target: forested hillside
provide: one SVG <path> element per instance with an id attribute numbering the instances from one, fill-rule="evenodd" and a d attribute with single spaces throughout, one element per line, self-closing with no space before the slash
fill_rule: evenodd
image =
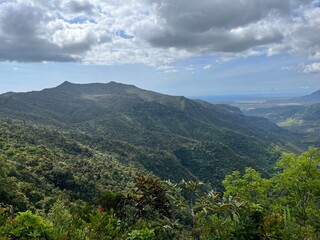
<path id="1" fill-rule="evenodd" d="M 319 150 L 312 148 L 301 156 L 286 155 L 276 164 L 282 153 L 303 151 L 297 136 L 262 118 L 244 116 L 239 109 L 225 105 L 215 105 L 182 97 L 169 96 L 117 83 L 80 85 L 66 82 L 58 87 L 41 91 L 24 93 L 7 93 L 0 96 L 0 239 L 286 239 L 305 236 L 309 239 L 317 239 L 319 228 L 317 218 L 319 214 Z"/>
<path id="2" fill-rule="evenodd" d="M 114 155 L 97 151 L 89 148 L 76 141 L 68 133 L 58 132 L 52 128 L 30 125 L 14 120 L 5 120 L 1 119 L 0 124 L 1 135 L 0 142 L 0 153 L 2 178 L 1 185 L 0 198 L 2 203 L 14 205 L 17 209 L 22 210 L 48 209 L 57 199 L 62 198 L 69 201 L 75 201 L 77 200 L 94 203 L 99 196 L 108 189 L 118 190 L 123 189 L 131 183 L 133 178 L 144 173 L 143 168 L 134 166 L 129 164 L 122 164 L 116 159 Z"/>
<path id="3" fill-rule="evenodd" d="M 143 239 L 298 239 L 319 239 L 320 224 L 318 220 L 320 215 L 319 205 L 320 197 L 319 186 L 320 172 L 320 151 L 313 147 L 299 156 L 292 154 L 285 154 L 276 165 L 276 173 L 268 178 L 263 178 L 260 173 L 248 167 L 243 175 L 238 170 L 226 176 L 223 182 L 224 192 L 210 191 L 204 183 L 197 181 L 185 181 L 175 184 L 169 181 L 163 181 L 153 176 L 138 176 L 134 168 L 121 166 L 117 161 L 113 161 L 109 158 L 99 159 L 104 156 L 90 156 L 90 150 L 86 149 L 75 158 L 73 148 L 80 152 L 81 147 L 61 149 L 55 148 L 53 153 L 45 147 L 32 143 L 10 146 L 10 133 L 7 140 L 2 139 L 3 149 L 0 160 L 1 195 L 0 214 L 0 239 Z M 68 157 L 68 162 L 58 157 Z M 94 163 L 84 160 L 89 157 Z M 70 167 L 69 161 L 75 161 Z M 76 161 L 82 155 L 81 161 Z"/>
<path id="4" fill-rule="evenodd" d="M 304 96 L 280 101 L 280 103 L 274 102 L 277 103 L 273 106 L 264 107 L 258 105 L 250 109 L 244 110 L 244 113 L 249 116 L 255 116 L 264 117 L 275 123 L 280 126 L 292 132 L 297 133 L 301 135 L 301 141 L 302 145 L 306 146 L 313 145 L 319 146 L 320 140 L 319 136 L 320 130 L 320 91 L 317 91 L 309 95 Z"/>
<path id="5" fill-rule="evenodd" d="M 234 170 L 243 170 L 248 166 L 265 171 L 271 170 L 281 151 L 300 151 L 296 136 L 262 118 L 244 116 L 239 109 L 225 105 L 215 105 L 204 102 L 193 101 L 186 98 L 165 95 L 140 89 L 134 86 L 111 82 L 107 84 L 73 84 L 68 81 L 57 87 L 40 91 L 25 93 L 8 93 L 0 96 L 0 115 L 33 124 L 49 126 L 72 133 L 79 142 L 91 148 L 104 152 L 116 154 L 119 160 L 125 163 L 131 162 L 139 164 L 163 179 L 170 179 L 176 181 L 183 179 L 198 179 L 211 182 L 214 186 L 218 186 L 224 175 Z M 217 176 L 213 180 L 212 175 Z"/>

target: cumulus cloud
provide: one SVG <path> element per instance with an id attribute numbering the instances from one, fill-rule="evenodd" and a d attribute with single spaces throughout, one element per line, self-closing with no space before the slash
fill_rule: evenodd
<path id="1" fill-rule="evenodd" d="M 83 13 L 89 15 L 93 14 L 94 10 L 94 5 L 88 1 L 78 1 L 72 0 L 74 1 L 69 1 L 67 4 L 67 9 L 74 13 Z"/>
<path id="2" fill-rule="evenodd" d="M 166 48 L 171 47 L 186 49 L 190 51 L 202 53 L 213 52 L 239 52 L 244 51 L 253 47 L 275 42 L 279 42 L 283 37 L 280 24 L 274 24 L 274 19 L 279 22 L 283 17 L 288 15 L 290 7 L 289 1 L 280 1 L 274 0 L 270 1 L 260 0 L 232 0 L 218 1 L 204 0 L 200 1 L 186 0 L 179 0 L 175 1 L 165 0 L 153 0 L 155 11 L 161 21 L 147 30 L 144 38 L 153 46 Z"/>
<path id="3" fill-rule="evenodd" d="M 316 63 L 309 64 L 304 66 L 303 71 L 305 73 L 319 73 L 320 71 L 320 62 L 316 62 Z"/>
<path id="4" fill-rule="evenodd" d="M 303 55 L 315 59 L 320 59 L 320 15 L 319 0 L 215 0 L 203 0 L 199 1 L 189 0 L 143 0 L 139 1 L 129 0 L 108 1 L 90 0 L 56 0 L 52 1 L 40 0 L 0 0 L 0 61 L 36 62 L 51 61 L 63 62 L 68 61 L 76 61 L 93 64 L 108 64 L 141 63 L 156 67 L 163 67 L 162 71 L 173 72 L 168 66 L 174 61 L 204 54 L 215 54 L 224 59 L 265 54 L 272 55 L 284 52 L 297 55 Z"/>
<path id="5" fill-rule="evenodd" d="M 294 18 L 294 23 L 291 25 L 292 29 L 291 31 L 287 33 L 286 39 L 286 43 L 288 46 L 289 52 L 294 53 L 292 54 L 306 55 L 313 59 L 320 59 L 320 8 L 318 7 L 314 7 L 315 0 L 312 5 L 302 6 L 297 10 L 298 17 Z"/>
<path id="6" fill-rule="evenodd" d="M 77 52 L 69 52 L 48 39 L 43 34 L 44 30 L 52 20 L 52 16 L 41 7 L 42 6 L 35 5 L 31 2 L 26 1 L 24 2 L 11 2 L 0 4 L 0 61 L 7 61 L 31 62 L 52 61 L 77 61 L 80 57 Z"/>

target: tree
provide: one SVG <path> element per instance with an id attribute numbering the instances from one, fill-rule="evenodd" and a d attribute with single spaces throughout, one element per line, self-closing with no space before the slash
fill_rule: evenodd
<path id="1" fill-rule="evenodd" d="M 4 235 L 13 239 L 19 239 L 23 240 L 32 239 L 48 239 L 46 240 L 52 239 L 51 234 L 53 230 L 53 224 L 48 220 L 40 216 L 33 214 L 29 211 L 24 212 L 20 212 L 18 216 L 14 219 L 8 220 L 4 229 Z"/>
<path id="2" fill-rule="evenodd" d="M 247 201 L 251 204 L 257 204 L 265 206 L 269 203 L 270 192 L 271 194 L 272 181 L 261 177 L 261 174 L 252 168 L 245 168 L 245 173 L 242 177 L 239 171 L 234 171 L 231 175 L 227 175 L 223 181 L 223 186 L 225 187 L 224 198 L 227 199 L 231 197 L 235 197 L 239 198 L 243 201 Z"/>
<path id="3" fill-rule="evenodd" d="M 272 179 L 274 179 L 276 190 L 279 198 L 276 204 L 280 208 L 285 209 L 289 207 L 293 218 L 296 218 L 297 223 L 302 226 L 310 225 L 317 229 L 320 227 L 320 182 L 320 152 L 317 148 L 311 147 L 307 151 L 298 156 L 293 154 L 285 154 L 276 165 L 276 169 L 280 172 Z"/>

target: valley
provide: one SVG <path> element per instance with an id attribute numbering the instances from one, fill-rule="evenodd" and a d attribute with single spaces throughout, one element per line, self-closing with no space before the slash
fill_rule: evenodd
<path id="1" fill-rule="evenodd" d="M 72 133 L 80 143 L 103 152 L 117 154 L 122 162 L 138 164 L 162 178 L 177 181 L 184 179 L 196 179 L 209 182 L 216 188 L 226 174 L 236 170 L 242 170 L 246 167 L 251 166 L 266 172 L 271 170 L 281 151 L 301 151 L 297 136 L 277 126 L 264 118 L 254 117 L 245 117 L 238 108 L 220 104 L 216 105 L 200 101 L 194 101 L 181 96 L 176 97 L 143 90 L 131 85 L 126 85 L 113 82 L 106 84 L 87 84 L 82 85 L 66 82 L 58 87 L 37 92 L 21 93 L 8 93 L 0 96 L 0 115 L 23 121 L 29 124 L 38 124 Z M 208 162 L 212 162 L 209 167 L 207 167 Z M 218 176 L 212 179 L 211 175 Z"/>
<path id="2" fill-rule="evenodd" d="M 11 92 L 0 95 L 0 146 L 1 174 L 0 209 L 3 215 L 9 217 L 9 211 L 23 211 L 29 218 L 41 218 L 29 211 L 42 212 L 48 220 L 60 227 L 62 232 L 42 233 L 56 236 L 52 239 L 59 239 L 66 233 L 72 239 L 82 239 L 88 226 L 92 227 L 89 239 L 111 236 L 116 239 L 122 239 L 133 231 L 141 231 L 142 224 L 148 224 L 145 234 L 156 234 L 157 239 L 178 239 L 189 234 L 196 236 L 196 228 L 204 230 L 201 226 L 188 223 L 193 218 L 207 224 L 203 206 L 197 210 L 202 203 L 217 209 L 210 214 L 226 222 L 235 235 L 239 226 L 227 214 L 239 214 L 251 218 L 255 211 L 246 209 L 256 202 L 269 209 L 268 201 L 264 199 L 272 184 L 278 184 L 277 176 L 281 176 L 279 158 L 286 162 L 284 154 L 294 153 L 299 154 L 308 149 L 308 145 L 317 145 L 319 141 L 316 135 L 279 126 L 275 116 L 298 116 L 303 111 L 303 116 L 311 122 L 316 119 L 317 110 L 312 110 L 316 105 L 277 106 L 252 109 L 242 112 L 238 107 L 224 104 L 213 104 L 200 100 L 192 100 L 182 96 L 171 96 L 141 89 L 134 86 L 112 82 L 105 84 L 77 84 L 65 82 L 57 87 L 32 92 L 20 93 Z M 93 228 L 105 223 L 103 219 L 93 220 L 100 217 L 120 222 L 127 221 L 129 226 L 120 225 L 123 232 L 111 233 L 110 229 L 102 233 Z M 163 233 L 154 226 L 165 220 L 169 225 L 177 221 L 182 230 L 171 227 L 172 232 Z M 70 230 L 60 219 L 57 223 L 51 216 L 58 217 L 55 207 L 70 217 Z M 4 218 L 0 230 L 4 232 L 10 231 L 15 225 Z M 240 191 L 248 192 L 253 180 L 257 192 L 250 197 Z M 77 209 L 90 212 L 92 219 L 87 219 L 88 215 L 81 215 Z M 234 199 L 235 196 L 241 197 L 242 201 L 249 201 L 249 206 Z M 221 230 L 221 234 L 225 234 L 224 240 L 232 232 Z M 79 226 L 76 219 L 83 221 L 83 225 Z M 237 185 L 239 181 L 244 181 L 244 185 Z M 148 209 L 142 211 L 139 204 Z M 191 215 L 185 215 L 185 211 L 190 211 Z M 249 220 L 242 224 L 253 224 Z M 276 196 L 281 195 L 275 188 Z M 94 212 L 97 207 L 101 213 Z M 196 201 L 195 209 L 191 204 Z M 309 148 L 309 152 L 318 150 Z M 219 192 L 224 193 L 223 199 Z M 156 219 L 151 218 L 156 213 Z M 257 201 L 254 196 L 259 196 Z M 174 204 L 179 207 L 174 209 Z"/>
<path id="3" fill-rule="evenodd" d="M 277 125 L 290 131 L 304 135 L 302 142 L 306 145 L 313 145 L 318 146 L 320 133 L 319 129 L 320 97 L 320 91 L 313 92 L 315 93 L 299 97 L 291 98 L 261 99 L 250 101 L 238 101 L 230 102 L 230 104 L 239 107 L 245 115 L 250 116 L 264 117 L 277 124 Z"/>

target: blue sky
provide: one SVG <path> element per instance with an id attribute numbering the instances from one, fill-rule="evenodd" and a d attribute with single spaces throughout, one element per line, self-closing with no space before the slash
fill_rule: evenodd
<path id="1" fill-rule="evenodd" d="M 143 88 L 174 95 L 198 96 L 213 95 L 268 95 L 280 94 L 303 95 L 320 89 L 320 1 L 278 0 L 202 0 L 198 1 L 188 0 L 139 0 L 100 1 L 96 0 L 57 0 L 48 2 L 40 0 L 0 0 L 0 92 L 40 90 L 44 88 L 54 87 L 65 81 L 77 83 L 104 82 L 114 81 L 131 84 Z"/>

